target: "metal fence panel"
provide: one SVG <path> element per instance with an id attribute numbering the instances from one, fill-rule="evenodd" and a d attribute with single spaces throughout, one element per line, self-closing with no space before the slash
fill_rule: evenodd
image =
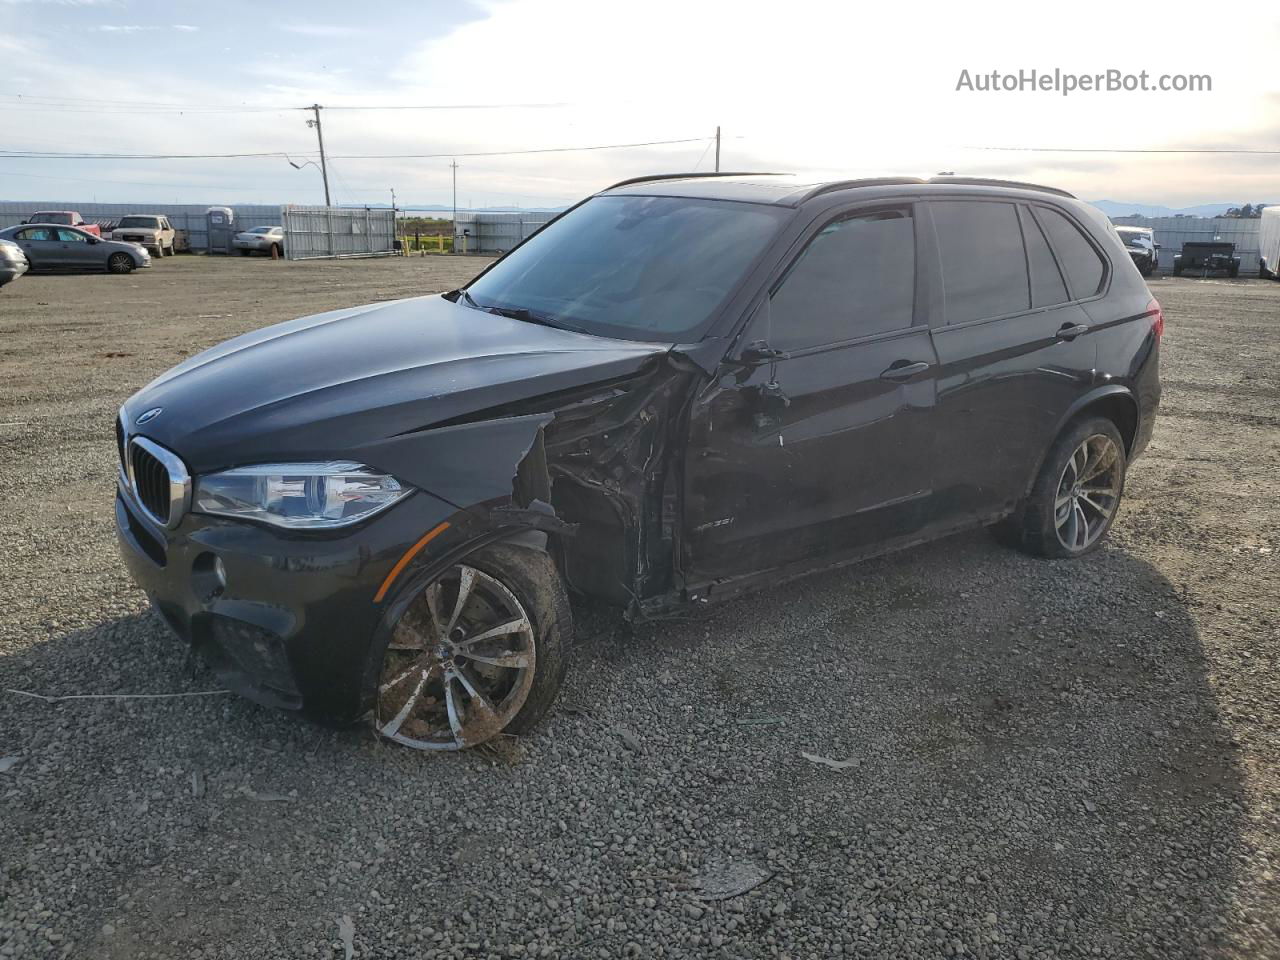
<path id="1" fill-rule="evenodd" d="M 531 235 L 559 214 L 554 212 L 488 213 L 459 213 L 455 227 L 455 250 L 473 253 L 505 253 Z"/>
<path id="2" fill-rule="evenodd" d="M 395 216 L 391 209 L 357 209 L 290 206 L 282 208 L 285 257 L 290 260 L 328 258 L 382 256 L 394 254 Z"/>
<path id="3" fill-rule="evenodd" d="M 1240 274 L 1258 274 L 1260 247 L 1260 219 L 1173 217 L 1152 218 L 1137 216 L 1112 217 L 1113 224 L 1153 228 L 1155 242 L 1160 245 L 1159 264 L 1160 271 L 1172 271 L 1173 257 L 1180 252 L 1184 243 L 1191 241 L 1219 241 L 1235 243 L 1235 254 L 1241 257 Z"/>

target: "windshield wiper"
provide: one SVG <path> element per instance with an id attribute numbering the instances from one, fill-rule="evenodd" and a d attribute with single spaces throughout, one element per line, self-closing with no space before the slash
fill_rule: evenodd
<path id="1" fill-rule="evenodd" d="M 538 313 L 523 307 L 506 307 L 481 304 L 472 297 L 466 289 L 459 289 L 457 292 L 461 301 L 474 308 L 497 315 L 520 321 L 546 326 L 558 329 L 574 329 L 561 324 L 549 315 Z"/>

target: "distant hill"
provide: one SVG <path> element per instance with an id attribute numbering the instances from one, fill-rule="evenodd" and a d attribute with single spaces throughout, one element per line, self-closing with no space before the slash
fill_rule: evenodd
<path id="1" fill-rule="evenodd" d="M 487 206 L 468 208 L 459 206 L 458 213 L 519 213 L 523 212 L 542 213 L 558 213 L 567 208 L 563 206 L 545 207 L 529 207 Z M 452 207 L 444 204 L 425 204 L 397 203 L 397 209 L 402 213 L 452 213 Z M 388 209 L 389 203 L 363 205 L 337 205 L 343 207 L 352 207 L 356 209 Z"/>
<path id="2" fill-rule="evenodd" d="M 1148 217 L 1170 217 L 1179 215 L 1205 217 L 1211 218 L 1222 214 L 1230 208 L 1243 206 L 1246 201 L 1238 201 L 1204 204 L 1181 208 L 1172 208 L 1165 206 L 1104 200 L 1088 201 L 1110 217 L 1120 217 L 1136 214 Z"/>

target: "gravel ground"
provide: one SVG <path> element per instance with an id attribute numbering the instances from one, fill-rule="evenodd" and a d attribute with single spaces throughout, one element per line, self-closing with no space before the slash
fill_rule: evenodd
<path id="1" fill-rule="evenodd" d="M 178 359 L 241 330 L 327 308 L 451 287 L 480 264 L 463 258 L 298 264 L 180 257 L 130 277 L 27 277 L 0 293 L 0 422 L 4 605 L 0 638 L 0 883 L 0 956 L 25 958 L 578 957 L 1280 957 L 1280 623 L 1277 559 L 1280 554 L 1280 283 L 1159 279 L 1151 287 L 1166 306 L 1166 406 L 1149 453 L 1133 467 L 1126 504 L 1108 547 L 1079 563 L 1036 562 L 971 534 L 781 588 L 685 621 L 628 628 L 604 610 L 580 609 L 575 659 L 559 706 L 533 736 L 461 755 L 425 756 L 377 743 L 366 730 L 330 731 L 228 696 L 44 702 L 4 690 L 54 695 L 197 692 L 216 688 L 151 614 L 117 562 L 111 527 L 114 411 L 122 398 Z M 704 900 L 740 878 L 763 880 L 746 894 Z M 839 770 L 804 759 L 803 753 L 850 762 Z"/>

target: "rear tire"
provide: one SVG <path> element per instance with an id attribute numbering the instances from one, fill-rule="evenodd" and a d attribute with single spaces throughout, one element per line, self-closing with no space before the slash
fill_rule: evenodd
<path id="1" fill-rule="evenodd" d="M 1102 417 L 1092 417 L 1071 423 L 1052 445 L 1028 496 L 1012 515 L 992 528 L 998 541 L 1036 556 L 1051 558 L 1076 558 L 1095 550 L 1107 536 L 1121 503 L 1127 465 L 1124 442 L 1114 422 Z"/>
<path id="2" fill-rule="evenodd" d="M 110 273 L 122 275 L 131 273 L 135 267 L 134 261 L 130 255 L 124 252 L 120 252 L 112 255 L 108 260 L 107 267 Z"/>
<path id="3" fill-rule="evenodd" d="M 476 746 L 501 734 L 520 734 L 532 728 L 552 706 L 567 669 L 566 653 L 573 634 L 572 617 L 563 584 L 551 557 L 542 550 L 500 543 L 480 549 L 451 566 L 434 582 L 424 587 L 405 610 L 382 657 L 374 709 L 374 728 L 382 737 L 421 750 L 456 750 Z"/>

